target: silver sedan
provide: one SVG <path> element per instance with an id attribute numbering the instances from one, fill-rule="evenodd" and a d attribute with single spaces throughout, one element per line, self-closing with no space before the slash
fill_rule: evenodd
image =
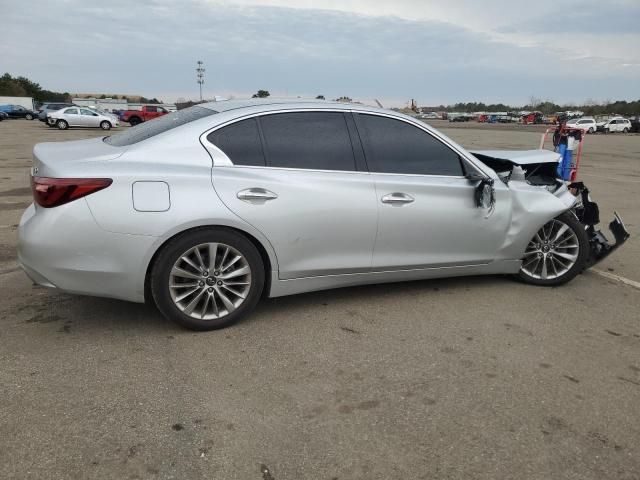
<path id="1" fill-rule="evenodd" d="M 73 106 L 56 111 L 47 114 L 47 123 L 51 126 L 55 126 L 62 130 L 72 127 L 77 127 L 100 128 L 104 130 L 109 130 L 113 127 L 119 127 L 119 120 L 113 115 L 105 113 L 89 108 Z"/>
<path id="2" fill-rule="evenodd" d="M 560 285 L 612 252 L 629 236 L 617 215 L 610 227 L 616 240 L 612 245 L 596 227 L 598 211 L 583 183 L 567 184 L 556 177 L 559 154 L 545 150 L 469 152 L 426 124 L 400 113 L 357 105 L 325 102 L 287 102 L 251 100 L 215 102 L 175 112 L 105 138 L 35 145 L 32 181 L 35 202 L 25 211 L 19 226 L 19 260 L 27 275 L 38 284 L 74 293 L 112 297 L 136 302 L 153 301 L 164 315 L 188 328 L 203 330 L 226 327 L 251 311 L 262 295 L 273 297 L 353 285 L 479 274 L 509 274 L 534 285 Z"/>

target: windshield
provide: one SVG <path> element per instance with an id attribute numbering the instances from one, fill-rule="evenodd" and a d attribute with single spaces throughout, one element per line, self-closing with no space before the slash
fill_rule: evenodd
<path id="1" fill-rule="evenodd" d="M 214 110 L 197 106 L 193 106 L 179 111 L 170 113 L 152 120 L 147 121 L 111 136 L 105 137 L 104 142 L 114 146 L 126 146 L 134 144 L 193 121 L 218 113 Z"/>

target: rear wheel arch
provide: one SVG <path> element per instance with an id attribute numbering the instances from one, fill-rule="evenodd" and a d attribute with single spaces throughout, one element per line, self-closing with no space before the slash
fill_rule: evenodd
<path id="1" fill-rule="evenodd" d="M 179 238 L 194 232 L 210 229 L 214 229 L 232 231 L 243 236 L 252 243 L 257 250 L 261 257 L 264 269 L 264 285 L 262 293 L 262 297 L 268 296 L 271 286 L 271 274 L 274 270 L 274 265 L 268 252 L 263 243 L 250 233 L 242 229 L 225 225 L 213 224 L 209 225 L 203 225 L 190 228 L 176 233 L 172 236 L 168 238 L 158 246 L 147 264 L 144 281 L 144 299 L 146 304 L 153 304 L 153 298 L 151 290 L 151 276 L 154 265 L 161 252 L 171 243 Z"/>

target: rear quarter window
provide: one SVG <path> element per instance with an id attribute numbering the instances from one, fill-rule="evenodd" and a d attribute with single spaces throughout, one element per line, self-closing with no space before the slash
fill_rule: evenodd
<path id="1" fill-rule="evenodd" d="M 208 135 L 207 140 L 215 145 L 226 154 L 235 165 L 256 166 L 265 166 L 265 159 L 259 132 L 256 118 L 251 118 L 242 120 L 217 130 Z"/>

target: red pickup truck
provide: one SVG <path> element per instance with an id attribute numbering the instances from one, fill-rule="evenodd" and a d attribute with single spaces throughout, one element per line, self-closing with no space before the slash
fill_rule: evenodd
<path id="1" fill-rule="evenodd" d="M 143 106 L 141 110 L 126 110 L 120 115 L 121 121 L 128 122 L 132 126 L 134 126 L 145 121 L 164 115 L 170 112 L 162 106 L 155 106 L 147 105 Z"/>

